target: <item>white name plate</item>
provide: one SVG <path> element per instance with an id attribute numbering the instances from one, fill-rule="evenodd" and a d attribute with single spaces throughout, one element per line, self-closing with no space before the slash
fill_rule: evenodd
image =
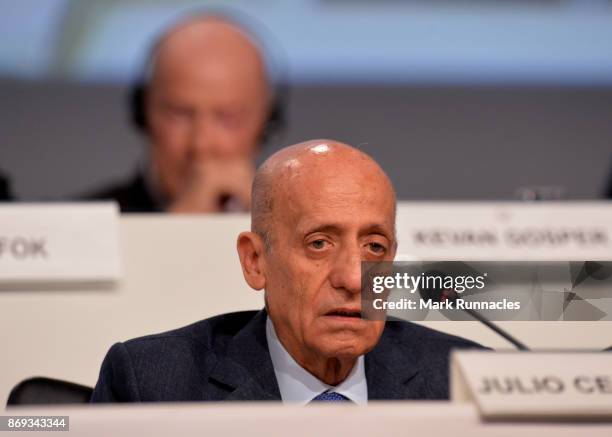
<path id="1" fill-rule="evenodd" d="M 17 204 L 5 204 L 0 207 L 0 284 L 6 285 L 21 284 L 112 282 L 120 280 L 121 272 L 118 225 L 119 212 L 116 203 L 106 202 L 100 203 L 62 204 L 58 203 Z"/>
<path id="2" fill-rule="evenodd" d="M 612 260 L 612 202 L 595 202 L 401 202 L 398 206 L 397 226 L 399 240 L 398 255 L 406 260 L 415 259 L 427 260 L 534 261 Z"/>
<path id="3" fill-rule="evenodd" d="M 451 355 L 451 399 L 456 402 L 474 402 L 485 420 L 601 420 L 612 421 L 612 352 L 503 352 L 457 351 Z"/>

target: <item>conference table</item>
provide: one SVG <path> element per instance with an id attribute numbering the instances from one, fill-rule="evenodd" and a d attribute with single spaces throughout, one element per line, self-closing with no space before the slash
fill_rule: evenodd
<path id="1" fill-rule="evenodd" d="M 86 435 L 92 437 L 109 437 L 136 436 L 159 437 L 176 436 L 271 437 L 275 436 L 310 437 L 319 435 L 360 437 L 385 436 L 469 437 L 484 436 L 532 437 L 562 436 L 609 437 L 612 433 L 612 423 L 576 423 L 558 422 L 536 423 L 505 422 L 486 422 L 481 420 L 475 407 L 470 404 L 456 404 L 440 401 L 393 402 L 371 403 L 366 407 L 338 404 L 297 406 L 281 405 L 275 403 L 261 404 L 161 404 L 81 406 L 77 407 L 12 409 L 3 414 L 69 416 L 69 435 Z M 10 433 L 10 435 L 31 435 L 31 431 Z"/>

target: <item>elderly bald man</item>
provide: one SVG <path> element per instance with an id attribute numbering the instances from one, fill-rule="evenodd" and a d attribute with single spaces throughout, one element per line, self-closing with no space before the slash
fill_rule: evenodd
<path id="1" fill-rule="evenodd" d="M 263 56 L 253 35 L 226 18 L 214 15 L 196 15 L 184 19 L 164 33 L 154 46 L 142 82 L 135 88 L 133 106 L 135 122 L 144 132 L 149 145 L 148 161 L 145 169 L 130 181 L 103 190 L 87 197 L 91 199 L 110 199 L 118 201 L 123 212 L 180 212 L 189 213 L 246 210 L 250 208 L 250 190 L 255 168 L 254 162 L 265 133 L 272 128 L 273 118 L 279 115 Z"/>
<path id="2" fill-rule="evenodd" d="M 347 145 L 329 140 L 316 140 L 285 148 L 272 156 L 258 169 L 253 186 L 252 230 L 238 235 L 237 247 L 244 278 L 254 290 L 264 290 L 265 310 L 220 315 L 174 331 L 115 344 L 105 358 L 92 402 L 128 401 L 275 400 L 305 404 L 315 400 L 348 400 L 361 405 L 372 399 L 443 399 L 448 397 L 448 359 L 451 348 L 477 348 L 475 343 L 407 322 L 361 319 L 361 261 L 392 261 L 398 245 L 395 236 L 395 194 L 391 183 L 383 171 L 369 156 Z"/>

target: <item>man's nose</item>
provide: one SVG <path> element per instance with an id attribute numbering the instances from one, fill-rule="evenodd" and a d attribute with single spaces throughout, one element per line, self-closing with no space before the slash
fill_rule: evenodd
<path id="1" fill-rule="evenodd" d="M 361 252 L 359 247 L 357 244 L 356 246 L 343 248 L 334 261 L 334 265 L 330 276 L 331 284 L 334 288 L 342 288 L 351 293 L 360 293 L 361 289 Z"/>
<path id="2" fill-rule="evenodd" d="M 190 140 L 191 149 L 195 159 L 198 159 L 216 157 L 221 154 L 220 143 L 217 130 L 207 115 L 201 114 L 194 118 L 192 126 Z"/>

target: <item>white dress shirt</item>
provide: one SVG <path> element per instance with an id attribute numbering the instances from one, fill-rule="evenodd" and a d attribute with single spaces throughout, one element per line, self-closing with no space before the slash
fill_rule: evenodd
<path id="1" fill-rule="evenodd" d="M 304 405 L 323 392 L 330 391 L 343 395 L 358 405 L 366 406 L 368 397 L 364 363 L 364 356 L 359 357 L 346 379 L 336 386 L 331 386 L 321 381 L 300 366 L 286 350 L 277 336 L 272 322 L 268 316 L 266 323 L 266 335 L 270 354 L 283 403 L 291 403 Z"/>

